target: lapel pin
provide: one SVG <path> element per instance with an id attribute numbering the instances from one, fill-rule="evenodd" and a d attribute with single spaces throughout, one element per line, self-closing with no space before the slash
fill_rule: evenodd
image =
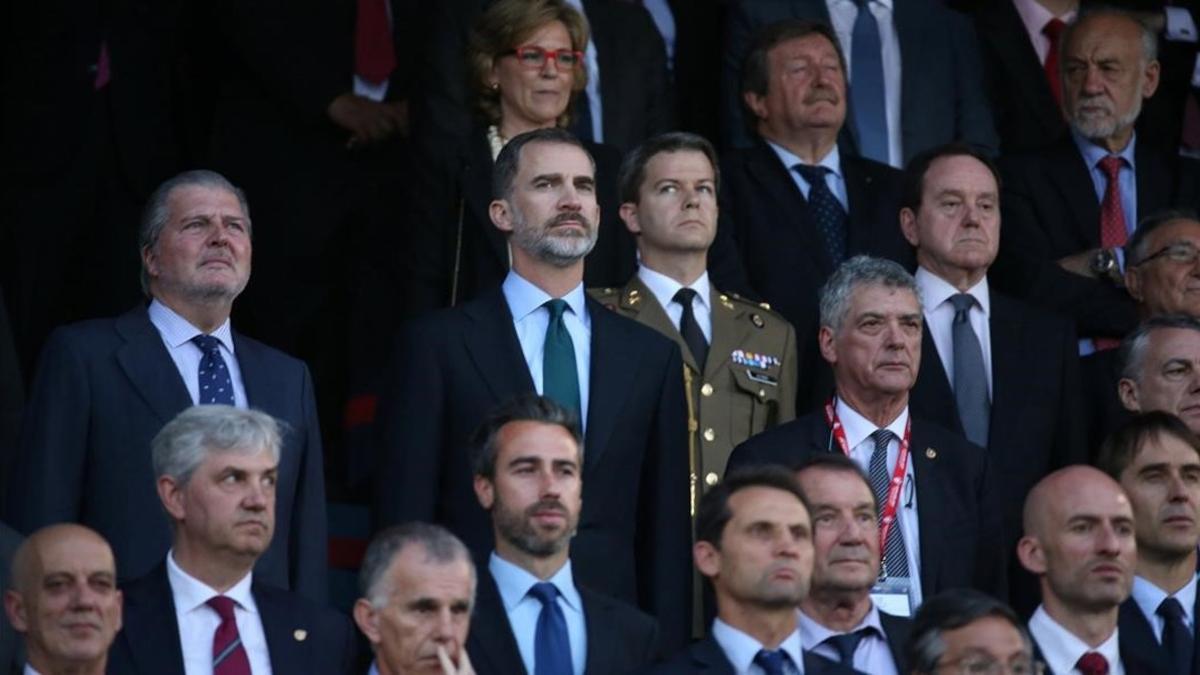
<path id="1" fill-rule="evenodd" d="M 304 629 L 297 629 L 293 632 L 293 636 L 296 641 L 301 642 L 305 641 L 307 637 L 307 631 Z"/>
<path id="2" fill-rule="evenodd" d="M 751 316 L 751 321 L 755 327 L 761 329 L 765 326 L 765 322 L 763 318 L 758 314 L 756 313 Z"/>
<path id="3" fill-rule="evenodd" d="M 937 451 L 932 448 L 927 448 L 925 452 L 926 457 L 931 460 L 937 458 Z"/>

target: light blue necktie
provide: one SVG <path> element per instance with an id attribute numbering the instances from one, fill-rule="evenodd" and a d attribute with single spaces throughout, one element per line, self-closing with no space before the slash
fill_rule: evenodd
<path id="1" fill-rule="evenodd" d="M 854 123 L 861 155 L 870 159 L 885 163 L 889 160 L 889 143 L 886 116 L 886 103 L 881 42 L 878 23 L 869 8 L 869 0 L 855 0 L 858 11 L 851 33 L 851 102 L 854 114 Z"/>

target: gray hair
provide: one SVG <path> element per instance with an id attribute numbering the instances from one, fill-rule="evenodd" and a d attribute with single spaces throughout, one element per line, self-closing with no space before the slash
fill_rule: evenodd
<path id="1" fill-rule="evenodd" d="M 198 169 L 183 172 L 167 180 L 158 186 L 149 198 L 141 216 L 138 246 L 139 254 L 156 246 L 160 236 L 170 219 L 169 199 L 174 190 L 190 187 L 199 187 L 224 190 L 234 195 L 237 199 L 246 221 L 247 235 L 251 232 L 250 213 L 245 193 L 220 174 L 210 170 Z M 149 298 L 149 275 L 143 257 L 140 275 L 143 293 Z"/>
<path id="2" fill-rule="evenodd" d="M 266 450 L 275 462 L 279 461 L 284 423 L 262 412 L 223 405 L 198 405 L 186 409 L 164 426 L 151 442 L 153 468 L 156 478 L 168 476 L 181 485 L 186 485 L 197 468 L 213 453 L 231 452 L 247 455 L 254 455 Z"/>
<path id="3" fill-rule="evenodd" d="M 360 595 L 368 600 L 377 609 L 386 606 L 391 590 L 388 586 L 386 574 L 395 559 L 409 545 L 419 545 L 425 550 L 427 560 L 441 564 L 449 564 L 462 560 L 466 561 L 471 571 L 473 605 L 476 571 L 469 550 L 457 537 L 448 530 L 438 525 L 415 521 L 384 529 L 373 538 L 367 549 L 360 569 L 358 582 Z"/>
<path id="4" fill-rule="evenodd" d="M 1141 66 L 1144 67 L 1157 58 L 1158 52 L 1158 39 L 1156 33 L 1143 21 L 1136 16 L 1119 8 L 1108 5 L 1099 5 L 1080 10 L 1074 20 L 1067 24 L 1062 33 L 1058 44 L 1059 52 L 1059 66 L 1060 74 L 1065 75 L 1066 62 L 1062 57 L 1066 46 L 1071 40 L 1078 27 L 1090 20 L 1100 16 L 1111 16 L 1125 19 L 1137 25 L 1140 31 L 1140 38 L 1142 54 Z"/>
<path id="5" fill-rule="evenodd" d="M 1143 321 L 1122 341 L 1118 355 L 1121 377 L 1135 381 L 1140 380 L 1145 354 L 1149 344 L 1151 334 L 1160 329 L 1178 329 L 1191 330 L 1200 333 L 1200 320 L 1187 315 L 1177 314 L 1169 314 L 1152 317 Z"/>
<path id="6" fill-rule="evenodd" d="M 1133 267 L 1141 264 L 1152 253 L 1147 250 L 1150 233 L 1169 224 L 1179 221 L 1190 221 L 1199 222 L 1195 211 L 1188 208 L 1170 208 L 1154 212 L 1141 219 L 1124 247 L 1127 267 Z"/>
<path id="7" fill-rule="evenodd" d="M 1005 620 L 1020 634 L 1026 653 L 1032 658 L 1033 644 L 1030 635 L 1013 610 L 1001 601 L 976 590 L 963 588 L 947 591 L 928 599 L 917 612 L 906 649 L 907 660 L 912 673 L 931 674 L 936 672 L 946 651 L 943 633 L 961 628 L 983 618 L 993 617 Z"/>
<path id="8" fill-rule="evenodd" d="M 919 306 L 921 302 L 920 292 L 914 277 L 895 261 L 863 255 L 859 255 L 851 258 L 842 263 L 821 288 L 820 293 L 820 326 L 832 329 L 835 333 L 840 330 L 848 312 L 853 293 L 859 286 L 870 285 L 879 285 L 887 288 L 904 289 L 912 292 Z"/>

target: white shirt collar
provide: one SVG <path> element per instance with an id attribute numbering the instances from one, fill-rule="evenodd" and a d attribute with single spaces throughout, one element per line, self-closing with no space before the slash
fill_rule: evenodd
<path id="1" fill-rule="evenodd" d="M 170 347 L 177 348 L 187 343 L 197 336 L 205 333 L 166 305 L 154 298 L 148 308 L 148 316 L 151 322 L 159 331 L 163 338 Z M 227 318 L 224 323 L 210 334 L 218 339 L 229 352 L 234 353 L 234 344 L 232 338 L 230 318 Z"/>
<path id="2" fill-rule="evenodd" d="M 893 0 L 869 0 L 869 2 L 874 2 L 885 7 L 890 10 L 893 8 Z M 855 0 L 831 0 L 834 2 L 853 3 Z"/>
<path id="3" fill-rule="evenodd" d="M 489 559 L 489 570 L 495 581 L 507 614 L 528 595 L 530 589 L 541 580 L 526 570 L 500 557 L 493 551 Z M 571 562 L 569 558 L 564 565 L 546 581 L 552 584 L 557 588 L 561 598 L 573 609 L 583 613 L 582 600 L 574 583 Z"/>
<path id="4" fill-rule="evenodd" d="M 209 599 L 219 595 L 224 595 L 235 601 L 240 608 L 257 615 L 257 608 L 251 592 L 253 572 L 249 573 L 224 593 L 220 593 L 203 582 L 184 571 L 174 560 L 173 549 L 167 554 L 167 573 L 177 611 L 183 613 L 191 612 L 205 605 Z"/>
<path id="5" fill-rule="evenodd" d="M 749 635 L 716 618 L 712 624 L 711 636 L 718 643 L 733 666 L 735 673 L 744 673 L 748 671 L 759 651 L 766 647 Z M 797 671 L 803 674 L 803 652 L 799 625 L 778 647 L 787 653 Z"/>
<path id="6" fill-rule="evenodd" d="M 674 299 L 675 294 L 684 286 L 679 282 L 665 275 L 639 264 L 637 273 L 639 278 L 657 299 L 661 307 L 666 308 Z M 707 270 L 688 287 L 697 292 L 697 297 L 706 311 L 711 311 L 710 302 L 710 285 Z"/>
<path id="7" fill-rule="evenodd" d="M 1029 622 L 1029 631 L 1036 641 L 1049 669 L 1056 673 L 1071 673 L 1078 661 L 1085 653 L 1093 651 L 1100 653 L 1107 660 L 1111 674 L 1122 672 L 1119 647 L 1118 631 L 1115 625 L 1109 638 L 1094 649 L 1058 623 L 1046 612 L 1043 605 L 1039 605 Z"/>
<path id="8" fill-rule="evenodd" d="M 800 610 L 799 617 L 799 626 L 803 645 L 810 651 L 832 636 L 843 634 L 843 632 L 831 630 Z M 872 628 L 877 631 L 877 635 L 882 637 L 886 635 L 882 625 L 877 607 L 872 602 L 870 608 L 860 623 L 844 633 L 853 633 L 865 628 Z"/>
<path id="9" fill-rule="evenodd" d="M 958 289 L 940 277 L 922 267 L 918 267 L 915 277 L 923 304 L 924 311 L 927 315 L 959 293 Z M 985 317 L 990 315 L 990 295 L 986 274 L 979 282 L 966 291 L 975 298 Z"/>
<path id="10" fill-rule="evenodd" d="M 846 404 L 842 398 L 838 397 L 836 401 L 835 412 L 845 432 L 848 448 L 853 449 L 870 437 L 879 427 Z M 908 419 L 909 412 L 907 404 L 893 421 L 885 427 L 894 434 L 897 440 L 903 438 Z"/>
<path id="11" fill-rule="evenodd" d="M 808 164 L 800 158 L 782 146 L 771 141 L 767 140 L 766 142 L 776 154 L 790 173 L 796 164 Z M 836 142 L 832 148 L 817 164 L 828 169 L 834 175 L 840 178 L 842 175 L 840 169 L 840 154 Z"/>
<path id="12" fill-rule="evenodd" d="M 1155 617 L 1160 604 L 1168 597 L 1168 593 L 1142 577 L 1135 575 L 1132 590 L 1132 597 L 1146 617 Z M 1183 608 L 1187 623 L 1194 626 L 1195 622 L 1194 612 L 1197 590 L 1197 576 L 1193 575 L 1189 582 L 1177 592 L 1170 595 L 1179 601 Z"/>
<path id="13" fill-rule="evenodd" d="M 502 291 L 515 321 L 520 321 L 534 311 L 542 307 L 545 303 L 553 298 L 543 290 L 522 277 L 514 270 L 510 270 L 502 285 Z M 585 327 L 590 325 L 590 320 L 586 311 L 586 293 L 582 282 L 562 297 L 572 311 Z"/>

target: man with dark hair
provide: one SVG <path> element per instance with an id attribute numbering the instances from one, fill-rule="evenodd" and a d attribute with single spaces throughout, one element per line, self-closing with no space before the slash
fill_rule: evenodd
<path id="1" fill-rule="evenodd" d="M 794 325 L 799 341 L 799 411 L 817 406 L 829 387 L 829 374 L 816 349 L 817 290 L 838 265 L 853 254 L 868 253 L 912 265 L 912 252 L 895 225 L 900 199 L 901 173 L 887 166 L 840 150 L 837 142 L 847 114 L 846 62 L 834 31 L 825 23 L 795 19 L 769 25 L 758 34 L 746 57 L 742 97 L 752 114 L 757 139 L 752 147 L 725 154 L 722 163 L 722 219 L 710 256 L 710 272 L 719 287 L 762 298 Z"/>
<path id="2" fill-rule="evenodd" d="M 875 675 L 907 675 L 902 649 L 911 627 L 910 620 L 888 613 L 875 602 L 870 593 L 880 573 L 878 506 L 868 478 L 854 461 L 838 452 L 811 456 L 796 469 L 797 480 L 807 499 L 813 525 L 814 561 L 810 592 L 800 603 L 800 626 L 802 642 L 814 653 L 857 670 Z"/>
<path id="3" fill-rule="evenodd" d="M 762 466 L 733 472 L 701 498 L 696 517 L 696 542 L 693 547 L 695 566 L 711 582 L 716 601 L 716 614 L 709 635 L 649 672 L 655 675 L 672 675 L 676 673 L 762 673 L 766 675 L 793 675 L 804 672 L 845 674 L 857 672 L 804 651 L 795 608 L 808 592 L 813 556 L 811 524 L 804 496 L 791 473 L 780 466 Z"/>
<path id="4" fill-rule="evenodd" d="M 822 289 L 819 343 L 822 354 L 832 367 L 837 388 L 821 409 L 752 438 L 735 449 L 729 461 L 730 469 L 753 464 L 796 465 L 815 454 L 844 453 L 868 474 L 880 511 L 882 574 L 873 591 L 880 597 L 887 596 L 891 612 L 909 617 L 925 597 L 949 588 L 972 587 L 995 594 L 1006 593 L 1004 543 L 999 509 L 985 452 L 958 435 L 910 414 L 909 395 L 921 358 L 922 313 L 916 280 L 894 262 L 859 255 L 843 264 Z"/>
<path id="5" fill-rule="evenodd" d="M 477 432 L 474 489 L 479 502 L 491 515 L 495 544 L 481 581 L 468 649 L 478 674 L 552 673 L 581 675 L 585 672 L 630 672 L 650 662 L 656 653 L 657 627 L 654 620 L 632 607 L 575 583 L 570 556 L 570 541 L 578 529 L 582 498 L 581 468 L 584 460 L 578 424 L 572 413 L 547 398 L 524 394 L 496 409 Z"/>
<path id="6" fill-rule="evenodd" d="M 378 527 L 409 520 L 437 520 L 461 538 L 478 558 L 485 556 L 495 547 L 491 524 L 473 493 L 470 434 L 494 407 L 517 394 L 535 392 L 555 400 L 580 419 L 589 453 L 580 470 L 590 494 L 579 516 L 585 525 L 572 543 L 573 572 L 580 584 L 638 605 L 660 620 L 667 645 L 682 645 L 689 613 L 687 568 L 688 520 L 686 422 L 678 347 L 652 330 L 615 314 L 587 297 L 582 285 L 583 259 L 595 240 L 598 215 L 592 159 L 572 135 L 558 129 L 542 129 L 515 137 L 503 148 L 497 161 L 490 218 L 509 240 L 513 266 L 502 286 L 462 305 L 413 321 L 400 333 L 381 402 L 373 518 Z"/>
<path id="7" fill-rule="evenodd" d="M 1176 415 L 1195 433 L 1200 433 L 1200 319 L 1182 315 L 1162 315 L 1145 320 L 1123 341 L 1118 359 L 1121 364 L 1121 378 L 1117 384 L 1117 390 L 1125 414 L 1161 410 Z"/>
<path id="8" fill-rule="evenodd" d="M 367 549 L 359 575 L 360 596 L 354 605 L 353 614 L 360 631 L 367 637 L 375 656 L 369 675 L 414 675 L 418 673 L 434 673 L 438 675 L 473 675 L 474 671 L 465 648 L 477 589 L 476 571 L 469 552 L 459 539 L 440 526 L 415 522 L 385 529 L 373 538 Z"/>
<path id="9" fill-rule="evenodd" d="M 1197 543 L 1200 539 L 1200 440 L 1183 422 L 1170 413 L 1158 411 L 1138 414 L 1104 441 L 1098 461 L 1099 467 L 1120 483 L 1132 506 L 1138 556 L 1131 597 L 1122 604 L 1119 615 L 1121 651 L 1146 655 L 1156 661 L 1155 672 L 1192 674 L 1200 667 L 1195 648 L 1197 605 Z"/>
<path id="10" fill-rule="evenodd" d="M 945 592 L 929 599 L 916 614 L 907 646 L 907 658 L 913 675 L 934 675 L 949 667 L 968 673 L 997 672 L 1026 673 L 1035 673 L 1033 641 L 1014 612 L 1000 601 L 969 588 Z"/>
<path id="11" fill-rule="evenodd" d="M 296 590 L 319 602 L 326 597 L 326 520 L 322 448 L 312 383 L 304 363 L 231 330 L 232 305 L 249 281 L 252 255 L 250 214 L 242 192 L 212 171 L 188 171 L 161 184 L 145 207 L 140 236 L 143 287 L 150 302 L 116 318 L 87 321 L 58 329 L 47 343 L 30 395 L 20 445 L 8 483 L 6 520 L 25 533 L 50 523 L 72 521 L 93 526 L 113 547 L 123 579 L 139 578 L 159 563 L 171 544 L 169 524 L 145 517 L 159 509 L 149 451 L 152 437 L 179 412 L 195 404 L 221 403 L 264 411 L 288 424 L 277 489 L 279 534 L 258 561 L 258 578 L 281 588 Z"/>

